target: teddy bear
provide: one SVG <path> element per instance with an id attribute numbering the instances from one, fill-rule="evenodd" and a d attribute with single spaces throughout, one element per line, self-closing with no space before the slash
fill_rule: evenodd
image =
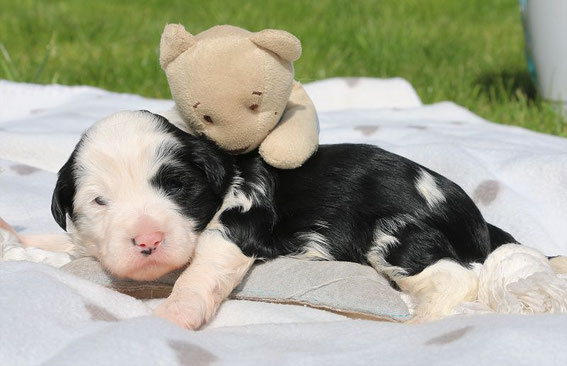
<path id="1" fill-rule="evenodd" d="M 301 84 L 294 80 L 293 62 L 301 56 L 301 43 L 296 37 L 286 31 L 269 29 L 253 32 L 238 27 L 227 25 L 215 26 L 196 35 L 187 32 L 183 26 L 178 24 L 167 24 L 160 41 L 160 64 L 166 74 L 175 107 L 164 115 L 187 132 L 196 135 L 204 135 L 230 154 L 243 154 L 258 148 L 260 156 L 271 166 L 282 169 L 292 169 L 300 166 L 317 150 L 319 126 L 315 107 Z"/>

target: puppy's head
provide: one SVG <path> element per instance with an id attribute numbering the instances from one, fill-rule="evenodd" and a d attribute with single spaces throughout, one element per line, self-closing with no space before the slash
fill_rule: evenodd
<path id="1" fill-rule="evenodd" d="M 77 244 L 83 247 L 87 254 L 97 257 L 108 270 L 118 276 L 141 280 L 151 280 L 188 263 L 193 255 L 195 243 L 198 236 L 212 218 L 222 202 L 222 197 L 229 184 L 228 174 L 232 167 L 228 157 L 209 141 L 188 135 L 175 127 L 162 117 L 145 111 L 120 112 L 98 122 L 85 132 L 69 159 L 60 171 L 52 201 L 52 213 L 58 224 L 70 232 Z"/>

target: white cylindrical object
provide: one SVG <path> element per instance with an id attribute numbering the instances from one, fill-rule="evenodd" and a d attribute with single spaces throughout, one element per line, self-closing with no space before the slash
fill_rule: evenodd
<path id="1" fill-rule="evenodd" d="M 532 57 L 533 65 L 538 89 L 544 98 L 556 102 L 567 103 L 567 0 L 521 0 L 521 6 L 523 22 L 525 32 L 528 57 Z"/>

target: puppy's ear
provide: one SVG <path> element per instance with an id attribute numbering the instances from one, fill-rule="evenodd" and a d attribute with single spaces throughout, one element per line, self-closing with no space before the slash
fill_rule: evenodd
<path id="1" fill-rule="evenodd" d="M 58 174 L 58 178 L 52 198 L 51 212 L 55 220 L 62 229 L 66 230 L 66 219 L 67 215 L 72 217 L 73 213 L 73 201 L 75 193 L 75 178 L 73 173 L 77 148 L 76 148 L 69 159 L 61 169 Z"/>
<path id="2" fill-rule="evenodd" d="M 194 162 L 205 174 L 207 180 L 216 194 L 223 194 L 229 184 L 229 180 L 228 176 L 233 168 L 232 163 L 232 159 L 212 142 L 199 137 L 190 137 L 195 140 L 193 144 L 192 157 Z"/>
<path id="3" fill-rule="evenodd" d="M 184 161 L 189 160 L 198 168 L 204 172 L 207 181 L 215 194 L 222 195 L 228 187 L 230 183 L 230 175 L 233 170 L 233 159 L 228 154 L 224 152 L 213 142 L 201 136 L 193 136 L 181 130 L 161 115 L 155 114 L 148 111 L 141 111 L 151 114 L 163 130 L 174 135 L 183 147 Z"/>

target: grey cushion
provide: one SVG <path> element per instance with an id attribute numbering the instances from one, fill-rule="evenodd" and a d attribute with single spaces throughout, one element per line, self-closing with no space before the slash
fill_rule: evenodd
<path id="1" fill-rule="evenodd" d="M 396 321 L 404 321 L 410 318 L 408 309 L 398 292 L 391 287 L 387 280 L 370 267 L 348 262 L 307 261 L 288 258 L 278 258 L 278 259 L 255 265 L 236 289 L 231 293 L 231 298 L 292 304 L 300 304 L 332 311 L 352 317 L 359 318 Z M 167 297 L 171 291 L 172 286 L 179 275 L 179 271 L 165 276 L 153 282 L 143 282 L 115 278 L 104 271 L 99 262 L 91 258 L 79 258 L 64 266 L 63 269 L 78 276 L 137 298 L 154 298 Z"/>

